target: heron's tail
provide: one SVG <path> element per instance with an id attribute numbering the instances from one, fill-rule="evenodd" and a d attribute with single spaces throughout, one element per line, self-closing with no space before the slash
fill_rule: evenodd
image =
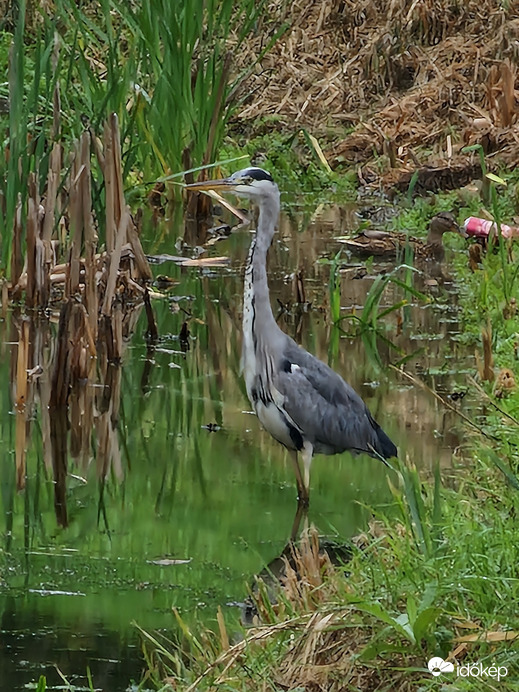
<path id="1" fill-rule="evenodd" d="M 388 436 L 382 429 L 383 428 L 378 427 L 376 431 L 378 439 L 377 451 L 384 460 L 392 458 L 397 457 L 398 451 L 396 446 Z"/>
<path id="2" fill-rule="evenodd" d="M 386 459 L 397 457 L 398 451 L 396 446 L 375 420 L 369 411 L 366 408 L 369 419 L 373 427 L 376 437 L 376 441 L 374 445 L 370 445 L 374 456 L 385 462 Z"/>

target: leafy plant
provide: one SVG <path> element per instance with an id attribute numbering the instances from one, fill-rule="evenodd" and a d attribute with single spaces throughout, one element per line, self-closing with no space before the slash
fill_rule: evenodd
<path id="1" fill-rule="evenodd" d="M 430 299 L 412 286 L 412 274 L 417 270 L 410 266 L 404 264 L 396 267 L 386 274 L 381 274 L 376 277 L 368 292 L 362 311 L 359 315 L 354 313 L 339 317 L 336 306 L 332 312 L 332 318 L 336 327 L 344 320 L 356 321 L 359 326 L 359 333 L 362 337 L 367 351 L 378 365 L 383 366 L 378 350 L 377 340 L 379 339 L 402 356 L 404 360 L 409 357 L 404 353 L 386 336 L 386 329 L 382 326 L 384 318 L 394 312 L 405 308 L 408 304 L 408 298 L 406 297 L 385 308 L 380 309 L 380 303 L 388 285 L 392 284 L 400 288 L 405 296 L 409 295 L 426 303 Z M 332 291 L 332 279 L 330 284 L 331 306 L 337 301 L 338 289 L 334 286 Z M 403 271 L 405 272 L 403 282 L 397 275 Z"/>
<path id="2" fill-rule="evenodd" d="M 240 49 L 246 37 L 253 32 L 255 23 L 264 10 L 265 1 L 241 0 L 238 4 L 232 0 L 210 0 L 195 3 L 159 1 L 151 5 L 144 2 L 131 14 L 126 3 L 118 4 L 119 10 L 128 27 L 132 27 L 139 57 L 141 82 L 149 92 L 149 98 L 141 99 L 137 113 L 137 119 L 143 135 L 154 153 L 165 175 L 173 171 L 207 164 L 215 159 L 220 148 L 228 120 L 237 104 L 238 88 L 245 77 L 277 38 L 277 33 L 244 72 L 232 75 L 232 54 Z M 228 48 L 232 38 L 233 52 Z"/>

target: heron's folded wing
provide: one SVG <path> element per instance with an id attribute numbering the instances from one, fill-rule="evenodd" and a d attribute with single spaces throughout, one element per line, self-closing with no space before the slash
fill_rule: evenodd
<path id="1" fill-rule="evenodd" d="M 340 451 L 348 449 L 368 452 L 378 448 L 378 425 L 373 419 L 362 399 L 341 377 L 326 365 L 303 350 L 296 346 L 286 353 L 287 358 L 280 369 L 276 378 L 276 387 L 283 396 L 285 410 L 308 439 L 322 446 L 329 447 L 331 451 Z"/>

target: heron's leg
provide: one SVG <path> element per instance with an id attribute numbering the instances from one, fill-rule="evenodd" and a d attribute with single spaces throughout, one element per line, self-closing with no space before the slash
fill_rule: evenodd
<path id="1" fill-rule="evenodd" d="M 301 501 L 301 499 L 306 497 L 306 493 L 302 475 L 299 463 L 297 456 L 297 451 L 290 450 L 289 452 L 294 468 L 296 476 L 297 489 L 298 493 L 298 500 Z"/>
<path id="2" fill-rule="evenodd" d="M 313 446 L 307 441 L 305 441 L 301 454 L 303 462 L 304 470 L 304 483 L 305 493 L 307 500 L 309 497 L 310 475 L 310 470 L 313 454 Z"/>
<path id="3" fill-rule="evenodd" d="M 298 536 L 302 518 L 304 517 L 306 519 L 308 511 L 308 505 L 306 505 L 300 501 L 297 506 L 297 508 L 292 527 L 290 535 L 290 543 L 294 543 Z"/>

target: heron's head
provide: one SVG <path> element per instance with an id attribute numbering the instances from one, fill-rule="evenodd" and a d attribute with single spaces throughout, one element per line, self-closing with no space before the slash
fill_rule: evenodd
<path id="1" fill-rule="evenodd" d="M 193 191 L 199 191 L 214 190 L 218 192 L 232 191 L 237 195 L 258 202 L 267 198 L 279 197 L 279 190 L 270 173 L 258 167 L 250 167 L 237 171 L 227 178 L 199 182 L 187 185 L 186 188 Z"/>

